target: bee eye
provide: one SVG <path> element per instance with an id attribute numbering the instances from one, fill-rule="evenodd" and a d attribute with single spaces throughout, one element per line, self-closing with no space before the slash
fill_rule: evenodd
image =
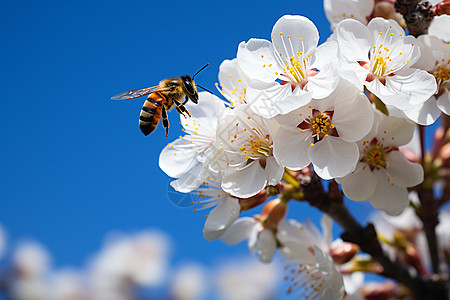
<path id="1" fill-rule="evenodd" d="M 184 85 L 189 94 L 193 95 L 195 92 L 194 88 L 190 81 L 184 81 Z"/>

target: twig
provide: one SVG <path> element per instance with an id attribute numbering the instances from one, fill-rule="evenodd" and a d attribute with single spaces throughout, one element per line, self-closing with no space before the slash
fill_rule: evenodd
<path id="1" fill-rule="evenodd" d="M 408 0 L 397 0 L 395 4 L 396 11 L 403 15 L 403 17 L 407 25 L 410 34 L 417 37 L 428 32 L 428 29 L 434 16 L 432 9 L 432 5 L 428 1 Z"/>

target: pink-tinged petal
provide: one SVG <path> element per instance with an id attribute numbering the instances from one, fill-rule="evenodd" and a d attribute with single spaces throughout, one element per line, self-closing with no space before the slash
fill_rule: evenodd
<path id="1" fill-rule="evenodd" d="M 439 96 L 436 102 L 437 105 L 440 110 L 445 113 L 445 114 L 450 115 L 450 94 L 448 90 L 446 90 L 443 94 Z"/>
<path id="2" fill-rule="evenodd" d="M 377 133 L 376 138 L 386 145 L 397 147 L 407 144 L 412 138 L 414 133 L 415 125 L 410 121 L 406 119 L 402 118 L 390 117 L 386 117 L 385 115 L 379 114 L 382 118 L 377 128 Z"/>
<path id="3" fill-rule="evenodd" d="M 423 182 L 424 176 L 423 168 L 420 164 L 411 162 L 399 151 L 391 151 L 387 156 L 387 162 L 386 171 L 390 177 L 391 181 L 397 186 L 402 187 L 412 187 L 417 185 Z"/>
<path id="4" fill-rule="evenodd" d="M 351 19 L 347 19 L 340 22 L 336 28 L 337 40 L 339 47 L 340 54 L 349 62 L 357 62 L 361 61 L 368 62 L 368 53 L 373 43 L 371 38 L 370 33 L 366 26 L 358 21 Z"/>
<path id="5" fill-rule="evenodd" d="M 264 229 L 259 233 L 258 242 L 257 240 L 256 250 L 258 257 L 259 260 L 264 263 L 270 263 L 277 248 L 276 241 L 275 237 L 273 233 L 270 229 Z"/>
<path id="6" fill-rule="evenodd" d="M 308 138 L 309 133 L 307 132 L 300 133 L 300 129 L 295 127 L 281 127 L 274 139 L 273 150 L 273 154 L 276 160 L 282 165 L 292 170 L 299 170 L 305 167 L 310 164 L 310 160 L 308 155 L 308 151 L 310 147 L 311 142 L 311 138 Z"/>
<path id="7" fill-rule="evenodd" d="M 233 196 L 243 198 L 248 198 L 255 195 L 263 189 L 266 185 L 266 177 L 264 171 L 261 167 L 258 161 L 254 161 L 246 166 L 240 169 L 231 169 L 227 170 L 222 180 L 222 189 L 226 192 Z"/>
<path id="8" fill-rule="evenodd" d="M 243 42 L 240 43 L 237 54 L 238 63 L 241 69 L 250 79 L 256 79 L 265 82 L 274 82 L 278 77 L 275 72 L 282 73 L 282 68 L 279 64 L 274 55 L 272 43 L 266 40 L 260 39 L 250 39 L 247 43 Z"/>
<path id="9" fill-rule="evenodd" d="M 373 194 L 376 188 L 377 184 L 375 176 L 368 166 L 364 163 L 359 163 L 355 171 L 338 180 L 338 181 L 342 186 L 343 191 L 347 198 L 356 201 L 363 201 L 369 199 Z"/>
<path id="10" fill-rule="evenodd" d="M 175 140 L 174 142 L 168 144 L 162 151 L 159 158 L 159 165 L 162 170 L 169 176 L 174 178 L 178 178 L 186 173 L 198 162 L 196 158 L 197 154 L 195 151 L 197 147 L 195 144 L 188 143 L 183 138 Z"/>
<path id="11" fill-rule="evenodd" d="M 266 176 L 267 184 L 270 185 L 275 185 L 279 183 L 282 178 L 284 171 L 284 167 L 279 164 L 278 163 L 275 159 L 274 157 L 269 157 L 267 158 L 266 159 L 266 164 L 264 172 L 265 172 Z"/>
<path id="12" fill-rule="evenodd" d="M 437 89 L 436 81 L 434 76 L 423 70 L 414 69 L 410 68 L 411 69 L 403 70 L 399 71 L 396 75 L 392 76 L 386 77 L 386 88 L 396 92 L 402 95 L 410 98 L 409 103 L 415 105 L 422 103 L 429 99 L 433 95 L 434 95 Z M 402 108 L 399 106 L 395 105 L 395 98 L 392 105 Z M 379 98 L 383 101 L 385 99 Z"/>
<path id="13" fill-rule="evenodd" d="M 272 42 L 277 53 L 282 53 L 282 58 L 295 56 L 297 52 L 303 51 L 303 53 L 311 53 L 317 46 L 319 38 L 319 33 L 314 23 L 305 17 L 296 15 L 285 15 L 278 20 L 275 24 L 272 31 Z"/>
<path id="14" fill-rule="evenodd" d="M 252 232 L 256 225 L 255 220 L 250 217 L 243 217 L 238 219 L 233 223 L 231 225 L 224 233 L 220 238 L 222 241 L 228 245 L 235 245 L 249 238 Z"/>
<path id="15" fill-rule="evenodd" d="M 372 128 L 374 116 L 373 109 L 367 97 L 349 82 L 342 79 L 340 84 L 330 97 L 335 99 L 336 104 L 335 105 L 332 121 L 340 137 L 344 140 L 350 142 L 354 142 L 359 140 L 365 136 Z"/>
<path id="16" fill-rule="evenodd" d="M 221 202 L 211 211 L 206 220 L 203 231 L 203 235 L 206 240 L 211 241 L 216 239 L 220 237 L 239 216 L 240 211 L 240 207 L 239 202 L 237 198 L 228 197 L 226 200 Z"/>
<path id="17" fill-rule="evenodd" d="M 319 271 L 321 272 L 325 282 L 324 287 L 320 290 L 320 294 L 319 299 L 343 299 L 345 292 L 343 279 L 341 274 L 337 271 L 335 266 L 330 256 L 317 246 L 314 246 L 314 249 L 316 261 L 316 265 Z"/>
<path id="18" fill-rule="evenodd" d="M 403 111 L 406 116 L 411 120 L 416 123 L 425 126 L 433 124 L 439 117 L 442 111 L 439 109 L 434 96 L 433 96 L 428 100 L 422 104 L 414 105 L 411 109 L 407 109 Z"/>
<path id="19" fill-rule="evenodd" d="M 383 210 L 385 212 L 390 215 L 399 215 L 409 204 L 408 192 L 406 188 L 399 187 L 388 181 L 389 176 L 382 170 L 377 171 L 379 172 L 374 172 L 377 180 L 377 185 L 376 189 L 374 193 L 369 199 L 370 203 L 377 209 Z"/>
<path id="20" fill-rule="evenodd" d="M 311 94 L 306 91 L 302 90 L 297 86 L 293 92 L 290 84 L 282 85 L 276 82 L 268 84 L 253 81 L 247 89 L 247 99 L 253 111 L 264 118 L 271 118 L 280 114 L 285 114 L 304 105 L 308 104 L 311 100 Z"/>
<path id="21" fill-rule="evenodd" d="M 308 82 L 305 88 L 311 93 L 312 98 L 317 99 L 321 99 L 326 97 L 330 95 L 335 89 L 339 82 L 339 75 L 334 65 L 329 63 L 328 65 L 322 67 L 319 73 L 312 77 L 308 77 Z"/>
<path id="22" fill-rule="evenodd" d="M 359 150 L 357 144 L 353 142 L 346 142 L 337 137 L 330 136 L 315 144 L 314 147 L 310 147 L 308 153 L 311 160 L 314 166 L 314 169 L 318 175 L 325 179 L 328 179 L 338 177 L 342 177 L 353 171 L 355 168 L 359 158 Z"/>

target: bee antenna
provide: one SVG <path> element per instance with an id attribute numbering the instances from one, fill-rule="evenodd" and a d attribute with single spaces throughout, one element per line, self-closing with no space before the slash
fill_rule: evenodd
<path id="1" fill-rule="evenodd" d="M 205 88 L 200 85 L 197 84 L 195 85 L 210 93 L 213 94 L 212 92 Z"/>
<path id="2" fill-rule="evenodd" d="M 196 75 L 208 66 L 209 66 L 209 63 L 208 63 L 204 66 L 194 74 L 192 78 L 194 79 Z"/>

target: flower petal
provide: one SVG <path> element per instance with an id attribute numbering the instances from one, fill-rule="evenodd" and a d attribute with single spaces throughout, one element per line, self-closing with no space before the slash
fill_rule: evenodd
<path id="1" fill-rule="evenodd" d="M 316 260 L 316 265 L 318 269 L 322 274 L 324 278 L 325 283 L 324 287 L 320 290 L 320 298 L 318 298 L 322 300 L 329 299 L 343 299 L 345 292 L 343 279 L 341 274 L 337 271 L 335 266 L 330 256 L 324 252 L 318 247 L 314 245 L 314 249 Z"/>
<path id="2" fill-rule="evenodd" d="M 366 200 L 371 197 L 375 190 L 377 185 L 376 178 L 368 166 L 363 163 L 359 163 L 354 171 L 344 177 L 336 180 L 342 185 L 343 191 L 347 198 L 356 201 L 361 201 Z"/>
<path id="3" fill-rule="evenodd" d="M 226 192 L 233 196 L 243 198 L 248 198 L 255 195 L 263 189 L 266 185 L 266 177 L 264 171 L 261 167 L 258 161 L 254 161 L 240 169 L 231 169 L 227 170 L 222 180 L 222 189 Z"/>
<path id="4" fill-rule="evenodd" d="M 263 229 L 259 234 L 256 249 L 258 257 L 259 260 L 264 263 L 270 263 L 272 259 L 277 247 L 276 244 L 276 240 L 274 235 L 271 229 Z"/>
<path id="5" fill-rule="evenodd" d="M 292 91 L 291 85 L 287 84 L 283 85 L 275 82 L 269 84 L 260 82 L 252 81 L 247 89 L 247 99 L 253 111 L 264 118 L 271 118 L 280 114 L 285 114 L 304 105 L 308 104 L 311 100 L 311 94 L 308 92 L 297 87 Z"/>
<path id="6" fill-rule="evenodd" d="M 384 145 L 390 145 L 388 146 L 398 147 L 407 144 L 412 138 L 414 133 L 415 125 L 410 121 L 404 118 L 388 117 L 380 113 L 377 114 L 381 117 L 381 120 L 377 127 L 377 132 L 376 136 L 378 140 L 384 141 Z"/>
<path id="7" fill-rule="evenodd" d="M 256 224 L 254 219 L 250 217 L 243 217 L 238 219 L 233 223 L 231 225 L 220 238 L 222 241 L 228 245 L 234 245 L 239 243 L 246 239 L 248 239 L 254 228 Z"/>
<path id="8" fill-rule="evenodd" d="M 312 139 L 308 138 L 309 132 L 300 133 L 300 129 L 296 128 L 288 127 L 282 127 L 278 132 L 274 139 L 273 150 L 273 154 L 277 161 L 282 165 L 292 170 L 299 170 L 305 167 L 310 164 L 310 160 L 308 155 L 308 151 L 310 147 L 311 140 Z"/>
<path id="9" fill-rule="evenodd" d="M 238 199 L 232 197 L 228 197 L 225 201 L 221 201 L 209 214 L 206 220 L 203 231 L 203 235 L 206 240 L 211 241 L 216 239 L 220 237 L 238 217 L 240 212 L 240 207 Z"/>
<path id="10" fill-rule="evenodd" d="M 443 112 L 448 115 L 450 115 L 450 93 L 447 89 L 443 94 L 439 96 L 436 103 L 439 109 Z"/>
<path id="11" fill-rule="evenodd" d="M 372 42 L 371 35 L 367 27 L 358 21 L 351 19 L 347 19 L 340 22 L 336 28 L 337 40 L 339 47 L 340 54 L 349 62 L 355 63 L 359 61 L 363 61 L 368 62 L 368 52 L 373 43 Z"/>
<path id="12" fill-rule="evenodd" d="M 266 160 L 266 164 L 264 172 L 265 172 L 266 176 L 267 184 L 270 185 L 277 185 L 280 181 L 282 178 L 284 171 L 284 167 L 279 164 L 278 163 L 275 159 L 274 157 L 268 157 Z"/>
<path id="13" fill-rule="evenodd" d="M 396 186 L 403 187 L 412 187 L 417 185 L 423 182 L 424 176 L 423 168 L 420 164 L 411 162 L 399 151 L 393 151 L 388 154 L 387 161 L 386 171 L 391 178 L 391 180 Z"/>
<path id="14" fill-rule="evenodd" d="M 314 169 L 319 176 L 324 179 L 330 179 L 336 177 L 342 177 L 353 171 L 355 169 L 359 156 L 359 150 L 357 144 L 353 142 L 347 142 L 337 137 L 330 136 L 315 144 L 314 147 L 310 147 L 308 153 L 311 160 L 314 166 Z"/>
<path id="15" fill-rule="evenodd" d="M 344 140 L 350 142 L 358 141 L 366 135 L 372 128 L 374 116 L 373 109 L 366 96 L 350 83 L 346 80 L 342 80 L 337 89 L 329 96 L 335 98 L 335 106 L 332 121 L 340 137 Z"/>
<path id="16" fill-rule="evenodd" d="M 284 15 L 275 24 L 272 31 L 272 42 L 276 51 L 282 54 L 282 58 L 295 56 L 297 52 L 301 51 L 305 53 L 310 53 L 316 48 L 319 40 L 319 33 L 314 23 L 305 17 L 296 15 Z"/>
<path id="17" fill-rule="evenodd" d="M 441 111 L 437 104 L 436 99 L 433 95 L 432 97 L 423 103 L 413 106 L 409 109 L 403 111 L 406 116 L 411 120 L 418 124 L 426 126 L 432 124 L 440 117 Z"/>
<path id="18" fill-rule="evenodd" d="M 246 88 L 248 85 L 249 79 L 243 72 L 240 68 L 236 58 L 231 60 L 224 60 L 221 64 L 219 70 L 219 75 L 218 75 L 223 94 L 226 99 L 229 100 L 232 105 L 235 106 L 241 103 L 245 103 Z"/>
<path id="19" fill-rule="evenodd" d="M 162 170 L 169 176 L 175 178 L 179 178 L 190 170 L 194 165 L 198 163 L 197 159 L 196 144 L 187 143 L 186 140 L 181 138 L 176 140 L 173 142 L 168 144 L 162 151 L 159 157 L 159 165 Z"/>
<path id="20" fill-rule="evenodd" d="M 382 170 L 378 172 L 374 172 L 377 179 L 377 186 L 375 191 L 369 199 L 370 203 L 377 209 L 383 210 L 385 212 L 390 215 L 399 215 L 409 204 L 408 194 L 407 189 L 403 187 L 399 187 L 388 181 L 389 176 Z"/>
<path id="21" fill-rule="evenodd" d="M 272 43 L 266 40 L 260 39 L 250 39 L 247 43 L 241 42 L 238 49 L 237 56 L 239 66 L 250 79 L 256 79 L 265 82 L 274 82 L 278 77 L 275 72 L 281 73 L 282 69 L 274 55 Z M 271 65 L 271 67 L 267 66 Z"/>

